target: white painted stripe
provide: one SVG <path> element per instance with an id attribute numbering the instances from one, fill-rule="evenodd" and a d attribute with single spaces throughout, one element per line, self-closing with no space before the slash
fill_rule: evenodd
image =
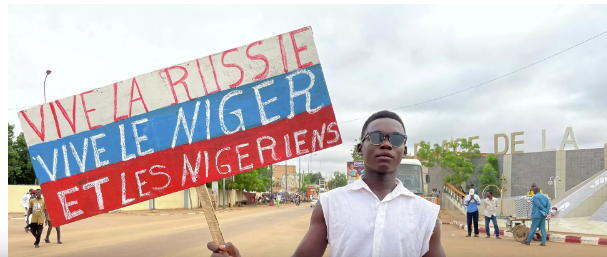
<path id="1" fill-rule="evenodd" d="M 594 245 L 598 245 L 599 238 L 597 237 L 583 237 L 585 236 L 581 237 L 581 244 Z"/>
<path id="2" fill-rule="evenodd" d="M 548 241 L 555 242 L 565 242 L 566 235 L 565 237 L 565 235 L 555 234 L 550 234 L 550 240 Z"/>
<path id="3" fill-rule="evenodd" d="M 193 99 L 206 95 L 205 88 L 210 93 L 217 89 L 218 83 L 221 90 L 227 90 L 233 84 L 241 80 L 240 86 L 256 82 L 255 76 L 263 73 L 267 69 L 264 61 L 259 59 L 253 60 L 247 57 L 247 48 L 249 48 L 248 54 L 254 58 L 262 55 L 268 60 L 267 74 L 264 78 L 271 78 L 285 73 L 279 37 L 281 37 L 287 65 L 288 73 L 299 69 L 300 65 L 308 64 L 315 65 L 320 63 L 315 44 L 311 27 L 305 27 L 306 31 L 294 33 L 295 46 L 291 38 L 291 32 L 261 40 L 261 44 L 251 44 L 186 62 L 148 73 L 116 83 L 116 94 L 114 94 L 114 84 L 94 89 L 90 94 L 71 96 L 58 100 L 71 122 L 75 122 L 75 133 L 59 106 L 53 101 L 54 108 L 62 137 L 89 130 L 89 121 L 91 128 L 98 125 L 103 126 L 114 122 L 114 117 L 128 116 L 132 89 L 135 80 L 138 86 L 148 111 L 154 110 L 169 106 L 175 102 L 175 95 L 179 103 L 189 100 L 183 83 L 178 83 L 187 71 L 187 77 L 182 81 L 187 85 L 189 96 Z M 20 111 L 18 115 L 28 146 L 32 146 L 43 142 L 41 136 L 46 143 L 58 139 L 58 134 L 49 102 L 42 106 L 44 114 L 42 120 L 40 105 L 24 111 L 34 128 L 33 129 L 25 119 Z M 132 117 L 146 112 L 142 101 L 135 101 L 132 105 Z M 134 87 L 132 99 L 139 99 L 138 89 Z M 234 67 L 227 67 L 222 63 L 238 65 L 241 69 Z M 78 81 L 82 84 L 94 84 L 94 81 Z M 170 86 L 167 74 L 167 68 L 169 74 L 174 87 Z M 75 117 L 72 117 L 74 100 L 76 105 Z M 88 119 L 85 115 L 84 104 L 87 110 L 96 110 L 88 112 Z M 301 49 L 305 47 L 308 49 L 296 53 L 295 48 Z M 116 99 L 116 110 L 114 110 L 114 99 Z M 44 119 L 44 133 L 41 124 Z M 38 137 L 35 128 L 40 133 Z M 172 87 L 175 93 L 174 97 Z"/>

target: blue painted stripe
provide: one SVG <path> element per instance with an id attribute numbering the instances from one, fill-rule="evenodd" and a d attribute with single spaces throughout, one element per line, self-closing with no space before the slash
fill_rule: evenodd
<path id="1" fill-rule="evenodd" d="M 156 152 L 171 148 L 178 117 L 179 109 L 183 108 L 188 127 L 192 128 L 192 120 L 197 102 L 200 102 L 197 120 L 193 135 L 192 142 L 207 140 L 206 111 L 206 99 L 210 104 L 210 122 L 209 129 L 210 139 L 226 135 L 220 126 L 219 115 L 219 106 L 224 96 L 239 89 L 243 93 L 232 97 L 224 104 L 224 120 L 227 130 L 234 130 L 239 126 L 240 121 L 237 115 L 230 113 L 238 110 L 242 112 L 245 129 L 253 128 L 261 125 L 260 111 L 253 87 L 268 81 L 274 81 L 270 86 L 260 89 L 261 101 L 265 102 L 274 97 L 278 98 L 264 107 L 267 119 L 279 115 L 278 121 L 286 118 L 290 113 L 290 94 L 289 81 L 286 77 L 301 70 L 289 73 L 277 76 L 258 82 L 245 85 L 232 89 L 218 92 L 186 102 L 156 110 L 106 125 L 96 129 L 83 132 L 50 142 L 38 144 L 29 148 L 30 154 L 33 159 L 39 155 L 52 175 L 53 169 L 54 150 L 57 149 L 56 180 L 66 176 L 63 151 L 61 147 L 65 145 L 70 174 L 75 175 L 81 172 L 77 161 L 72 152 L 70 142 L 81 160 L 83 156 L 83 147 L 85 139 L 88 143 L 85 164 L 85 171 L 96 169 L 96 162 L 91 137 L 102 133 L 106 136 L 96 140 L 96 148 L 105 150 L 99 156 L 100 162 L 107 161 L 107 165 L 123 161 L 119 125 L 124 124 L 126 155 L 138 156 L 132 122 L 146 118 L 147 122 L 137 125 L 138 137 L 147 136 L 147 140 L 140 142 L 140 149 L 142 153 L 151 148 Z M 320 106 L 329 106 L 331 102 L 320 64 L 307 68 L 315 77 L 315 84 L 309 91 L 311 96 L 310 109 Z M 310 77 L 303 72 L 293 77 L 294 91 L 305 90 L 310 84 Z M 37 160 L 32 160 L 36 175 L 41 184 L 51 180 L 46 171 Z M 306 94 L 294 97 L 294 111 L 295 115 L 306 112 Z M 180 125 L 176 145 L 188 144 L 188 138 L 182 125 Z"/>

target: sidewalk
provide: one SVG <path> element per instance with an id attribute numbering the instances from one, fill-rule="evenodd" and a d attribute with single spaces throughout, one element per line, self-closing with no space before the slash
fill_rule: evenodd
<path id="1" fill-rule="evenodd" d="M 607 246 L 607 237 L 602 237 L 594 235 L 581 235 L 561 234 L 547 233 L 547 241 L 554 242 L 576 243 L 579 244 L 596 245 Z M 452 224 L 456 227 L 461 229 L 467 231 L 467 225 L 454 220 Z M 510 232 L 506 232 L 500 228 L 500 235 L 507 237 L 513 237 L 513 234 Z M 479 232 L 481 236 L 485 236 L 486 231 L 484 227 L 479 224 Z M 492 227 L 490 230 L 492 235 L 494 235 L 494 231 Z"/>

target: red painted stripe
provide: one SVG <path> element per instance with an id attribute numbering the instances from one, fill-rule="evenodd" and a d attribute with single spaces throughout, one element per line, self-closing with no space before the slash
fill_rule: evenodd
<path id="1" fill-rule="evenodd" d="M 599 238 L 598 243 L 598 245 L 607 245 L 607 238 Z"/>
<path id="2" fill-rule="evenodd" d="M 565 238 L 565 242 L 572 243 L 581 243 L 581 237 L 577 236 L 566 236 Z"/>
<path id="3" fill-rule="evenodd" d="M 179 146 L 126 161 L 104 166 L 94 170 L 42 184 L 42 188 L 49 213 L 53 220 L 54 225 L 59 226 L 168 194 L 261 167 L 287 159 L 295 158 L 306 153 L 297 154 L 294 132 L 307 129 L 307 133 L 298 136 L 298 142 L 306 141 L 299 147 L 311 152 L 314 130 L 322 134 L 322 128 L 325 127 L 324 138 L 316 142 L 316 151 L 338 145 L 342 143 L 335 120 L 332 106 L 327 106 L 314 114 L 302 113 L 291 119 L 284 119 L 270 124 L 249 129 L 229 135 Z M 67 221 L 64 213 L 64 207 L 56 193 L 77 187 L 79 191 L 66 195 L 66 202 L 78 201 L 68 208 L 71 213 L 81 209 L 84 213 Z M 272 150 L 263 151 L 264 163 L 261 163 L 256 140 L 263 136 L 270 136 L 277 142 L 274 148 L 277 161 L 272 160 Z M 184 185 L 182 185 L 182 177 L 184 173 L 184 153 L 194 171 L 199 152 L 201 156 L 198 178 L 196 182 L 192 181 L 189 171 Z M 108 177 L 108 182 L 100 185 L 104 208 L 100 211 L 95 187 L 85 190 L 82 185 Z M 248 142 L 248 146 L 239 148 L 240 156 L 249 155 L 241 161 L 243 167 L 252 164 L 252 168 L 241 171 L 239 167 L 239 156 L 236 150 L 237 146 Z M 135 199 L 127 204 L 122 204 L 122 176 L 123 172 L 125 177 L 125 199 Z M 141 197 L 135 172 L 141 172 L 139 178 L 143 184 L 141 191 L 149 194 Z M 272 145 L 270 139 L 263 139 L 260 147 Z M 208 152 L 208 177 L 206 173 L 205 151 Z M 228 147 L 231 149 L 221 152 L 216 164 L 216 153 Z M 228 164 L 231 168 L 231 173 L 219 174 L 217 166 L 221 172 L 227 172 Z M 285 144 L 285 135 L 289 135 L 289 145 Z M 149 170 L 156 165 L 161 165 L 167 168 L 159 167 Z M 319 147 L 319 141 L 323 142 L 323 147 Z M 170 183 L 166 176 L 170 176 Z M 166 188 L 155 190 L 154 188 Z"/>

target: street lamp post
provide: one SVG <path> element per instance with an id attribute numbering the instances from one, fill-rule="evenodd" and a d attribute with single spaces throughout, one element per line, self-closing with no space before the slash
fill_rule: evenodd
<path id="1" fill-rule="evenodd" d="M 45 83 L 48 76 L 49 75 L 51 74 L 51 70 L 47 70 L 46 73 L 46 74 L 43 85 L 44 89 L 44 103 L 46 103 L 46 96 Z"/>
<path id="2" fill-rule="evenodd" d="M 553 177 L 555 176 L 551 176 L 548 182 L 549 185 L 554 185 L 554 197 L 556 200 L 557 196 L 557 188 L 556 190 L 557 184 L 556 186 L 557 182 L 557 178 L 558 178 L 560 182 L 560 178 L 559 176 Z"/>

